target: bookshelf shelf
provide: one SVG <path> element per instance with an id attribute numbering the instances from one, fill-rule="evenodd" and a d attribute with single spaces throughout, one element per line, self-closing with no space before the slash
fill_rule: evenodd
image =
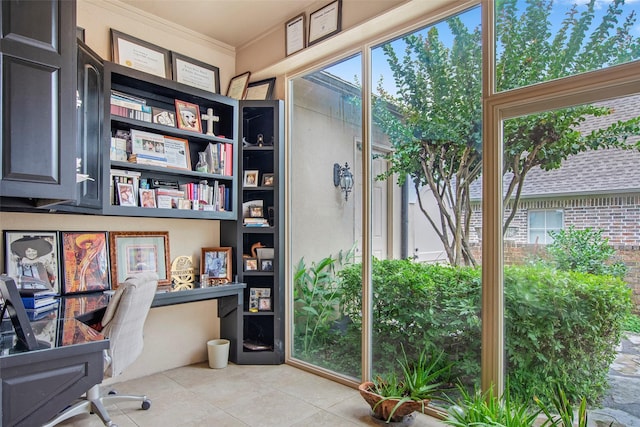
<path id="1" fill-rule="evenodd" d="M 104 62 L 104 85 L 105 143 L 107 148 L 104 153 L 102 179 L 105 197 L 102 204 L 102 213 L 108 215 L 227 220 L 236 220 L 238 138 L 238 101 L 166 79 L 161 78 L 110 62 Z M 213 123 L 213 135 L 206 134 L 208 127 L 206 121 L 201 124 L 201 131 L 186 130 L 178 126 L 179 114 L 176 110 L 176 100 L 198 107 L 200 115 L 211 109 L 219 120 Z M 118 196 L 131 183 L 136 199 L 134 206 L 121 206 Z M 140 207 L 140 190 L 150 189 L 156 198 L 156 207 Z M 214 165 L 205 172 L 195 170 L 201 153 L 205 151 L 208 165 Z M 157 117 L 160 111 L 166 111 L 176 127 L 167 125 Z M 161 201 L 159 196 L 162 192 L 166 197 Z"/>

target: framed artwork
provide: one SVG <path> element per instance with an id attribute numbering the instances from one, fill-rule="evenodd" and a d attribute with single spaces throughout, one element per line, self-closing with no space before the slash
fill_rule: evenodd
<path id="1" fill-rule="evenodd" d="M 244 173 L 243 187 L 257 187 L 258 185 L 258 179 L 259 171 L 257 170 L 245 170 Z"/>
<path id="2" fill-rule="evenodd" d="M 140 188 L 139 190 L 140 206 L 144 208 L 157 208 L 155 197 L 155 189 L 146 189 Z"/>
<path id="3" fill-rule="evenodd" d="M 259 205 L 252 205 L 250 206 L 249 207 L 249 217 L 252 218 L 263 218 L 263 206 Z"/>
<path id="4" fill-rule="evenodd" d="M 305 48 L 306 46 L 306 15 L 303 13 L 295 17 L 285 23 L 285 47 L 286 57 Z"/>
<path id="5" fill-rule="evenodd" d="M 227 91 L 226 96 L 239 100 L 244 99 L 246 92 L 250 75 L 250 72 L 246 72 L 236 76 L 231 79 Z"/>
<path id="6" fill-rule="evenodd" d="M 14 279 L 18 287 L 28 287 L 32 284 L 45 284 L 51 287 L 56 293 L 60 294 L 59 258 L 58 253 L 59 243 L 57 231 L 23 231 L 5 230 L 3 234 L 5 245 L 5 273 Z"/>
<path id="7" fill-rule="evenodd" d="M 87 292 L 102 291 L 110 289 L 107 232 L 72 232 L 60 231 L 62 268 L 62 294 L 66 295 Z"/>
<path id="8" fill-rule="evenodd" d="M 273 186 L 274 184 L 274 174 L 272 173 L 264 173 L 262 177 L 262 186 Z"/>
<path id="9" fill-rule="evenodd" d="M 200 113 L 198 105 L 179 100 L 175 100 L 178 128 L 185 130 L 195 131 L 202 134 L 202 130 L 200 117 Z"/>
<path id="10" fill-rule="evenodd" d="M 133 206 L 133 207 L 137 206 L 136 198 L 134 192 L 134 188 L 132 184 L 126 183 L 117 183 L 117 189 L 119 204 L 121 206 Z"/>
<path id="11" fill-rule="evenodd" d="M 258 259 L 256 258 L 245 258 L 244 261 L 244 270 L 247 271 L 257 271 L 258 269 Z"/>
<path id="12" fill-rule="evenodd" d="M 172 127 L 176 127 L 175 112 L 156 107 L 152 107 L 152 122 L 154 123 Z"/>
<path id="13" fill-rule="evenodd" d="M 215 247 L 213 248 L 202 248 L 201 253 L 201 275 L 206 275 L 207 279 L 207 284 L 212 285 L 216 285 L 230 283 L 232 278 L 232 247 Z"/>
<path id="14" fill-rule="evenodd" d="M 325 6 L 310 14 L 308 45 L 311 45 L 321 41 L 341 31 L 342 5 L 342 0 L 335 0 Z"/>
<path id="15" fill-rule="evenodd" d="M 112 61 L 121 65 L 128 67 L 164 78 L 171 79 L 171 73 L 170 51 L 164 48 L 123 33 L 112 28 L 111 30 L 112 52 Z"/>
<path id="16" fill-rule="evenodd" d="M 258 310 L 261 311 L 271 311 L 271 299 L 267 297 L 263 297 L 258 299 Z"/>
<path id="17" fill-rule="evenodd" d="M 263 80 L 249 83 L 246 92 L 244 99 L 249 100 L 271 100 L 275 84 L 276 78 L 271 78 Z"/>
<path id="18" fill-rule="evenodd" d="M 215 66 L 196 60 L 172 51 L 171 54 L 171 59 L 173 80 L 194 87 L 210 92 L 220 94 L 220 83 L 219 68 Z"/>
<path id="19" fill-rule="evenodd" d="M 109 233 L 109 249 L 111 268 L 111 280 L 112 288 L 115 289 L 130 276 L 145 271 L 153 271 L 157 273 L 159 279 L 157 283 L 161 286 L 170 286 L 169 237 L 167 231 L 151 232 L 114 231 Z"/>
<path id="20" fill-rule="evenodd" d="M 274 272 L 273 259 L 260 259 L 260 270 L 262 271 L 269 272 Z"/>

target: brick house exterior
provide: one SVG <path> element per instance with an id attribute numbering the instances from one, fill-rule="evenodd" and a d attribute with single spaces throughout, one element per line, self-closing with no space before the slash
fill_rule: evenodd
<path id="1" fill-rule="evenodd" d="M 517 264 L 532 259 L 534 255 L 545 256 L 545 245 L 532 242 L 529 236 L 529 214 L 533 211 L 562 211 L 562 228 L 572 225 L 578 229 L 591 228 L 603 230 L 603 235 L 617 251 L 616 256 L 628 266 L 628 272 L 625 279 L 634 292 L 635 312 L 640 313 L 640 151 L 608 149 L 581 153 L 568 158 L 559 169 L 546 172 L 539 169 L 531 170 L 526 178 L 518 211 L 511 224 L 505 240 L 504 256 L 506 264 Z M 611 107 L 613 112 L 609 116 L 594 118 L 586 121 L 580 130 L 586 133 L 618 120 L 625 120 L 640 115 L 640 96 L 632 96 L 600 103 Z M 480 180 L 472 190 L 471 240 L 474 246 L 474 254 L 479 262 L 481 255 L 480 239 L 481 215 L 481 189 Z M 512 206 L 506 205 L 505 216 L 509 214 Z"/>

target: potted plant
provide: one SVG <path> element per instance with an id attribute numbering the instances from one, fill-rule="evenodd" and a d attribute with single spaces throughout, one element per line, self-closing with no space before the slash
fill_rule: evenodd
<path id="1" fill-rule="evenodd" d="M 402 422 L 406 417 L 416 411 L 424 413 L 429 402 L 435 398 L 437 393 L 442 389 L 441 379 L 449 371 L 450 365 L 445 365 L 443 353 L 436 354 L 423 349 L 415 361 L 410 362 L 402 345 L 402 358 L 397 360 L 403 375 L 399 377 L 394 373 L 377 376 L 371 381 L 362 383 L 359 387 L 359 392 L 372 409 L 372 416 L 387 422 Z"/>

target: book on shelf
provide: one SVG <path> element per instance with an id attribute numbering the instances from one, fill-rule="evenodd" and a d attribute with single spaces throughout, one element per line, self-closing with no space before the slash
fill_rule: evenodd
<path id="1" fill-rule="evenodd" d="M 209 173 L 214 174 L 219 174 L 229 176 L 233 176 L 233 147 L 231 144 L 221 143 L 209 143 L 205 150 L 205 155 L 209 169 Z"/>
<path id="2" fill-rule="evenodd" d="M 111 137 L 110 160 L 114 161 L 118 161 L 127 162 L 127 143 L 126 139 L 117 137 Z"/>
<path id="3" fill-rule="evenodd" d="M 137 110 L 117 105 L 111 104 L 110 109 L 110 113 L 113 115 L 119 116 L 146 122 L 151 122 L 152 114 L 151 107 L 144 106 L 142 110 Z"/>
<path id="4" fill-rule="evenodd" d="M 263 218 L 244 218 L 243 222 L 244 226 L 249 227 L 269 227 L 269 224 L 267 219 Z"/>

